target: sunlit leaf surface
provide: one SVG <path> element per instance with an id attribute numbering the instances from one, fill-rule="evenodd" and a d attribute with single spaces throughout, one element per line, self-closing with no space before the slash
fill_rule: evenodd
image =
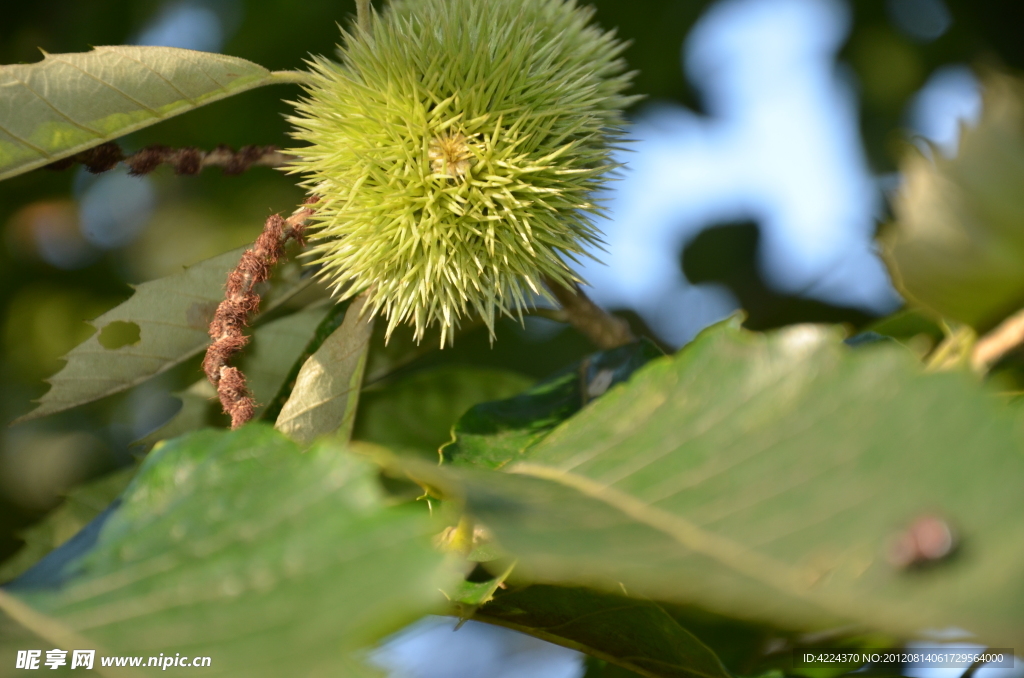
<path id="1" fill-rule="evenodd" d="M 12 177 L 193 109 L 257 87 L 278 82 L 295 82 L 296 74 L 284 72 L 273 73 L 260 66 L 240 58 L 176 48 L 148 46 L 103 46 L 84 53 L 48 54 L 38 63 L 0 66 L 0 180 Z"/>
<path id="2" fill-rule="evenodd" d="M 358 297 L 349 305 L 343 322 L 303 364 L 291 394 L 276 420 L 275 427 L 302 444 L 308 443 L 321 436 L 336 433 L 347 440 L 353 427 L 373 326 L 373 319 L 361 315 L 366 297 Z"/>
<path id="3" fill-rule="evenodd" d="M 694 605 L 725 615 L 797 629 L 819 629 L 855 623 L 909 637 L 926 628 L 963 627 L 993 645 L 1023 640 L 1024 552 L 1024 468 L 1019 423 L 1013 412 L 963 374 L 923 374 L 910 352 L 888 341 L 849 350 L 833 330 L 803 325 L 761 336 L 724 324 L 706 331 L 677 355 L 656 360 L 552 432 L 503 474 L 465 468 L 446 471 L 462 480 L 455 490 L 464 493 L 471 513 L 493 531 L 502 548 L 520 561 L 513 575 L 536 581 L 580 583 Z M 927 515 L 943 521 L 957 537 L 949 555 L 922 566 L 901 567 L 893 549 L 916 522 Z"/>

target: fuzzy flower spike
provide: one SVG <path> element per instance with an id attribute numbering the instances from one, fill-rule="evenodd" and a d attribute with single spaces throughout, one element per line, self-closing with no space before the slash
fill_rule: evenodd
<path id="1" fill-rule="evenodd" d="M 303 186 L 318 199 L 311 229 L 312 253 L 334 292 L 345 298 L 369 289 L 369 308 L 388 317 L 388 335 L 401 322 L 413 323 L 418 340 L 432 322 L 441 325 L 442 346 L 464 314 L 477 313 L 492 331 L 497 314 L 521 314 L 531 292 L 544 295 L 543 277 L 567 284 L 576 279 L 564 260 L 576 261 L 600 240 L 591 218 L 600 211 L 590 197 L 615 167 L 610 154 L 622 136 L 623 110 L 633 99 L 622 94 L 632 78 L 620 56 L 625 44 L 588 23 L 594 11 L 567 0 L 395 0 L 372 21 L 372 31 L 345 33 L 339 64 L 319 57 L 312 61 L 312 81 L 290 120 L 295 125 L 294 137 L 310 145 L 296 150 L 292 171 L 304 174 Z"/>

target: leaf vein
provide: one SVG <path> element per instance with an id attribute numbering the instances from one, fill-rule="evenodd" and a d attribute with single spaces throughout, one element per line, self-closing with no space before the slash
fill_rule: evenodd
<path id="1" fill-rule="evenodd" d="M 147 110 L 155 117 L 162 118 L 163 116 L 159 112 L 140 101 L 136 99 L 112 84 L 94 75 L 80 66 L 60 57 L 62 55 L 49 55 L 53 60 L 67 65 L 77 70 L 96 81 L 114 91 L 133 103 Z"/>
<path id="2" fill-rule="evenodd" d="M 87 126 L 75 120 L 57 108 L 44 97 L 37 92 L 18 76 L 11 73 L 11 76 L 17 80 L 27 90 L 58 115 L 63 118 L 71 124 L 101 139 L 105 138 L 104 134 Z"/>

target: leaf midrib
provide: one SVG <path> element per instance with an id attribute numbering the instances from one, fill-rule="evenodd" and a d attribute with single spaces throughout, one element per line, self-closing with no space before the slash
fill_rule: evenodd
<path id="1" fill-rule="evenodd" d="M 746 547 L 726 537 L 706 530 L 679 516 L 645 503 L 633 496 L 588 478 L 556 468 L 528 462 L 521 462 L 509 467 L 507 472 L 554 482 L 595 500 L 637 522 L 660 532 L 682 547 L 719 563 L 733 572 L 765 585 L 776 591 L 813 605 L 830 616 L 851 619 L 851 611 L 857 620 L 875 624 L 880 617 L 887 619 L 904 628 L 926 628 L 926 621 L 884 601 L 873 601 L 884 608 L 880 615 L 877 607 L 868 610 L 857 597 L 833 590 L 815 592 L 810 589 L 797 569 L 760 552 Z"/>

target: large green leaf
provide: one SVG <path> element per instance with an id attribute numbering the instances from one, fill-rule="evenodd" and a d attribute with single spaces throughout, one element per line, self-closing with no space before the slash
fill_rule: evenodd
<path id="1" fill-rule="evenodd" d="M 728 678 L 729 674 L 712 651 L 682 626 L 661 606 L 651 601 L 632 599 L 585 589 L 548 586 L 533 586 L 498 593 L 474 614 L 474 618 L 520 631 L 568 647 L 582 651 L 651 678 Z"/>
<path id="2" fill-rule="evenodd" d="M 523 393 L 504 400 L 482 403 L 473 407 L 458 420 L 453 431 L 453 440 L 442 449 L 445 462 L 480 466 L 486 468 L 499 468 L 519 458 L 527 448 L 540 440 L 557 425 L 577 412 L 587 403 L 628 378 L 638 367 L 663 354 L 652 342 L 642 341 L 591 355 Z"/>
<path id="3" fill-rule="evenodd" d="M 986 80 L 983 118 L 975 128 L 965 128 L 956 158 L 945 158 L 936 150 L 929 159 L 916 151 L 909 152 L 902 167 L 903 183 L 894 206 L 897 218 L 885 235 L 886 259 L 902 294 L 942 315 L 985 330 L 1024 305 L 1024 173 L 1024 83 L 1006 76 L 993 76 Z"/>
<path id="4" fill-rule="evenodd" d="M 1018 417 L 964 373 L 924 374 L 912 355 L 890 341 L 848 350 L 833 330 L 807 325 L 759 336 L 726 324 L 709 329 L 677 355 L 656 360 L 551 433 L 504 474 L 472 469 L 433 469 L 433 478 L 458 477 L 470 512 L 492 530 L 501 546 L 520 562 L 513 574 L 542 582 L 581 583 L 689 604 L 732 617 L 812 630 L 854 623 L 908 637 L 926 628 L 964 627 L 989 644 L 1013 646 L 1024 640 L 1024 468 Z M 937 516 L 959 535 L 960 548 L 929 567 L 899 567 L 890 555 L 896 539 L 926 515 Z M 416 474 L 426 479 L 432 472 L 424 466 Z"/>
<path id="5" fill-rule="evenodd" d="M 62 370 L 48 380 L 52 388 L 40 399 L 38 408 L 18 419 L 16 423 L 56 413 L 125 390 L 175 366 L 203 350 L 209 344 L 208 327 L 213 314 L 224 295 L 224 285 L 229 272 L 236 266 L 245 248 L 240 248 L 196 264 L 179 273 L 138 285 L 132 297 L 90 323 L 100 330 L 65 356 L 67 363 Z M 297 268 L 285 266 L 275 274 L 275 282 L 260 308 L 269 310 L 295 293 L 309 282 L 302 279 Z M 105 327 L 135 326 L 139 338 L 136 342 L 115 348 L 106 348 L 101 341 Z"/>
<path id="6" fill-rule="evenodd" d="M 452 438 L 452 426 L 466 411 L 478 403 L 508 397 L 529 387 L 533 380 L 516 372 L 487 368 L 456 366 L 442 366 L 420 371 L 380 388 L 364 391 L 353 433 L 354 439 L 399 448 L 414 450 L 436 457 L 439 448 Z"/>
<path id="7" fill-rule="evenodd" d="M 167 443 L 149 456 L 123 497 L 123 504 L 104 526 L 94 550 L 64 571 L 72 578 L 59 589 L 15 590 L 18 599 L 60 626 L 115 654 L 154 656 L 160 653 L 213 657 L 207 675 L 253 676 L 348 675 L 342 667 L 348 654 L 445 603 L 438 587 L 452 585 L 453 573 L 444 556 L 430 547 L 430 535 L 438 529 L 423 505 L 393 505 L 381 488 L 375 466 L 337 447 L 320 447 L 302 454 L 298 446 L 266 425 L 249 425 L 237 431 L 202 431 Z M 24 620 L 4 609 L 51 643 L 57 642 L 47 621 Z"/>
<path id="8" fill-rule="evenodd" d="M 103 46 L 86 53 L 46 54 L 42 61 L 32 64 L 0 66 L 0 180 L 15 176 L 198 107 L 266 84 L 301 81 L 302 73 L 270 71 L 245 59 L 178 48 L 145 46 Z"/>
<path id="9" fill-rule="evenodd" d="M 374 320 L 363 315 L 366 297 L 361 295 L 349 304 L 342 323 L 304 363 L 296 379 L 295 386 L 276 420 L 275 427 L 301 443 L 306 444 L 321 436 L 336 433 L 347 440 L 351 433 L 359 397 Z"/>

